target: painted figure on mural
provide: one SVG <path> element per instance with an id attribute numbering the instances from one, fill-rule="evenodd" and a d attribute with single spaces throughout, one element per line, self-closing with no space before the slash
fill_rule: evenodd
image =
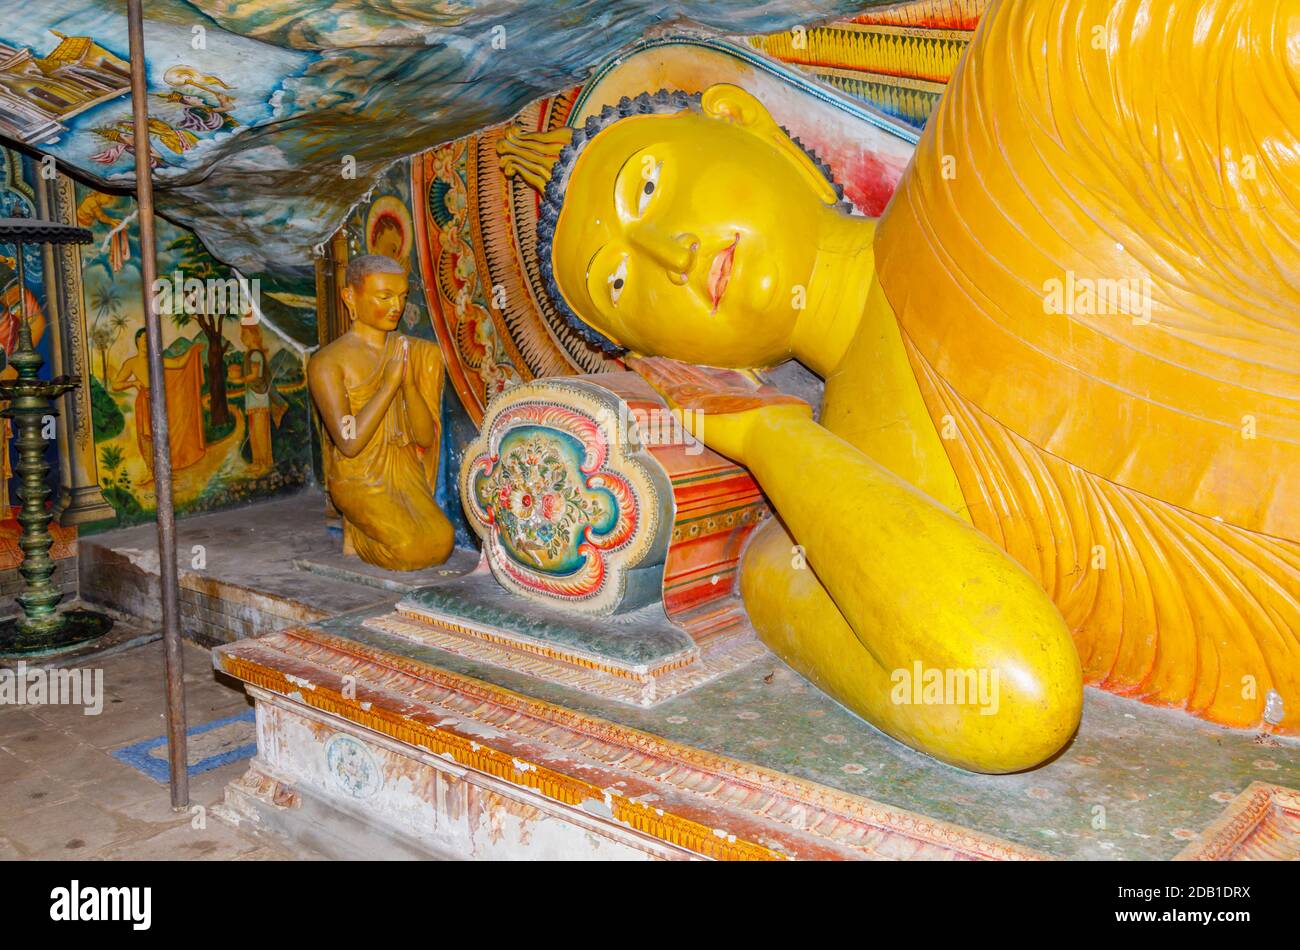
<path id="1" fill-rule="evenodd" d="M 244 353 L 241 363 L 230 367 L 231 379 L 244 385 L 244 407 L 248 442 L 253 470 L 258 473 L 266 471 L 273 467 L 272 426 L 278 427 L 288 407 L 286 400 L 276 391 L 267 349 L 258 322 L 240 322 L 240 338 Z"/>
<path id="2" fill-rule="evenodd" d="M 671 402 L 705 412 L 701 438 L 751 470 L 780 515 L 757 532 L 742 563 L 741 590 L 759 636 L 797 670 L 888 734 L 953 765 L 998 773 L 1032 767 L 1059 751 L 1080 721 L 1083 680 L 1232 725 L 1269 725 L 1295 732 L 1300 712 L 1300 497 L 1285 480 L 1300 467 L 1299 285 L 1276 266 L 1297 229 L 1296 148 L 1263 149 L 1263 135 L 1298 143 L 1267 106 L 1265 63 L 1286 58 L 1269 24 L 1240 18 L 1207 30 L 1192 5 L 1158 2 L 1168 16 L 1112 17 L 1114 0 L 1076 0 L 1077 16 L 1035 19 L 1029 0 L 994 4 L 926 132 L 889 208 L 880 220 L 846 214 L 828 174 L 749 93 L 732 85 L 625 100 L 577 130 L 510 134 L 500 146 L 503 167 L 543 191 L 537 254 L 557 308 L 594 344 L 630 358 Z M 1124 71 L 1126 57 L 1163 61 L 1170 49 L 1233 69 L 1232 99 L 1243 120 L 1222 123 L 1219 98 L 1182 79 L 1152 82 L 1149 70 Z M 804 403 L 759 392 L 741 370 L 771 366 L 793 356 L 827 380 L 820 423 Z M 1052 308 L 1053 295 L 1077 278 L 1134 277 L 1133 313 Z M 1172 103 L 1205 155 L 1253 155 L 1269 167 L 1248 178 L 1147 138 L 1158 111 Z M 969 673 L 997 674 L 993 705 L 929 692 L 934 671 L 942 687 Z M 1085 56 L 1091 35 L 1045 37 L 1061 23 L 1126 23 L 1125 40 Z M 1058 61 L 1046 86 L 1024 49 L 1051 50 Z M 1265 721 L 1268 696 L 1281 696 L 1285 717 Z M 925 689 L 900 688 L 900 676 L 924 679 Z M 1085 90 L 1119 83 L 1102 102 Z M 1220 76 L 1220 68 L 1161 74 Z M 1094 142 L 1119 143 L 1100 158 Z M 1259 422 L 1243 439 L 1245 415 Z"/>
<path id="3" fill-rule="evenodd" d="M 315 353 L 308 363 L 308 386 L 331 442 L 325 447 L 325 471 L 329 496 L 344 518 L 344 547 L 369 563 L 395 570 L 416 570 L 444 562 L 453 549 L 453 527 L 435 502 L 440 430 L 439 416 L 443 378 L 441 356 L 436 345 L 397 333 L 396 327 L 404 311 L 408 289 L 406 269 L 386 256 L 365 254 L 348 262 L 342 296 L 353 322 L 350 330 Z"/>
<path id="4" fill-rule="evenodd" d="M 168 403 L 171 463 L 174 470 L 179 471 L 197 462 L 205 455 L 206 447 L 202 406 L 202 362 L 199 358 L 201 347 L 191 346 L 183 355 L 164 358 L 165 381 Z M 141 327 L 135 334 L 136 353 L 122 363 L 111 382 L 111 389 L 116 392 L 136 391 L 133 414 L 138 450 L 149 474 L 142 485 L 152 483 L 154 469 L 152 427 L 150 408 L 151 393 L 145 328 Z"/>
<path id="5" fill-rule="evenodd" d="M 16 368 L 8 364 L 7 357 L 12 355 L 17 347 L 19 326 L 22 318 L 15 257 L 0 256 L 0 341 L 7 361 L 0 371 L 0 379 L 11 379 L 17 376 Z M 0 425 L 0 514 L 8 509 L 10 500 L 8 487 L 12 472 L 9 447 L 12 436 L 12 423 L 6 418 Z M 33 345 L 39 347 L 44 336 L 47 320 L 37 298 L 29 288 L 24 288 L 25 306 L 31 328 Z"/>

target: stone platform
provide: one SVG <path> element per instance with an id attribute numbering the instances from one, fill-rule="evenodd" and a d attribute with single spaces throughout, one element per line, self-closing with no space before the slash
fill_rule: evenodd
<path id="1" fill-rule="evenodd" d="M 224 814 L 238 822 L 287 835 L 331 856 L 355 856 L 359 850 L 388 857 L 822 859 L 1024 860 L 1043 855 L 984 834 L 631 729 L 316 629 L 305 627 L 218 650 L 213 658 L 218 669 L 245 682 L 257 705 L 258 755 L 245 778 L 228 789 Z"/>
<path id="2" fill-rule="evenodd" d="M 502 589 L 484 565 L 469 574 L 443 580 L 407 594 L 391 613 L 365 621 L 368 628 L 594 694 L 642 706 L 653 706 L 750 663 L 768 653 L 751 629 L 738 602 L 714 605 L 718 611 L 738 614 L 743 621 L 698 639 L 671 622 L 658 602 L 629 613 L 600 618 L 577 615 L 558 607 L 533 603 Z"/>
<path id="3" fill-rule="evenodd" d="M 190 517 L 177 522 L 182 635 L 207 647 L 327 618 L 372 605 L 391 604 L 405 594 L 434 581 L 469 571 L 478 562 L 477 552 L 458 550 L 448 564 L 421 572 L 396 572 L 377 568 L 342 554 L 341 534 L 327 528 L 325 495 L 311 488 L 285 498 L 233 510 Z M 141 618 L 160 621 L 160 589 L 156 526 L 149 524 L 82 537 L 80 544 L 79 589 L 84 600 Z"/>
<path id="4" fill-rule="evenodd" d="M 1300 742 L 1227 729 L 1089 689 L 1080 732 L 1059 757 L 1035 771 L 993 778 L 960 772 L 904 748 L 846 711 L 765 652 L 697 687 L 647 704 L 533 675 L 529 669 L 382 628 L 415 589 L 463 576 L 478 562 L 473 552 L 458 552 L 452 565 L 415 575 L 379 571 L 344 557 L 322 522 L 323 495 L 310 491 L 281 501 L 185 520 L 178 525 L 183 556 L 201 544 L 207 564 L 182 573 L 186 634 L 198 642 L 221 644 L 216 663 L 247 681 L 259 705 L 259 754 L 244 782 L 230 785 L 226 813 L 236 821 L 339 855 L 498 857 L 1042 857 L 1097 859 L 1275 858 L 1300 856 Z M 124 610 L 156 596 L 153 525 L 81 539 L 82 596 Z M 361 792 L 357 776 L 382 775 L 373 798 L 358 798 L 337 785 L 340 771 Z M 333 769 L 325 747 L 337 733 Z"/>
<path id="5" fill-rule="evenodd" d="M 217 668 L 248 683 L 259 705 L 259 753 L 243 786 L 232 786 L 227 805 L 239 819 L 290 837 L 331 835 L 340 854 L 609 857 L 1030 859 L 1035 858 L 1134 859 L 1300 857 L 1300 824 L 1293 790 L 1300 785 L 1300 747 L 1294 742 L 1211 726 L 1182 715 L 1088 689 L 1081 732 L 1060 756 L 1039 769 L 1015 775 L 979 776 L 945 766 L 883 737 L 769 655 L 653 707 L 639 707 L 393 635 L 371 622 L 392 612 L 386 606 L 222 648 L 213 655 Z"/>

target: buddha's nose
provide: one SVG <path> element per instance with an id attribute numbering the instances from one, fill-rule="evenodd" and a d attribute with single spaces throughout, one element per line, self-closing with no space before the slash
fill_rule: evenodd
<path id="1" fill-rule="evenodd" d="M 669 235 L 649 226 L 641 225 L 631 229 L 628 236 L 630 243 L 667 269 L 672 277 L 677 280 L 684 280 L 692 269 L 699 246 L 698 237 L 688 233 Z"/>

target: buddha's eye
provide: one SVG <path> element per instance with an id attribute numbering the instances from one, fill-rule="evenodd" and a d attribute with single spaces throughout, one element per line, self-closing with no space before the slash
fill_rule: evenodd
<path id="1" fill-rule="evenodd" d="M 616 307 L 626 284 L 627 266 L 627 259 L 625 256 L 620 262 L 618 267 L 607 279 L 609 284 L 611 304 Z"/>
<path id="2" fill-rule="evenodd" d="M 643 216 L 651 199 L 658 187 L 662 166 L 662 162 L 657 163 L 645 173 L 639 195 L 637 217 Z"/>

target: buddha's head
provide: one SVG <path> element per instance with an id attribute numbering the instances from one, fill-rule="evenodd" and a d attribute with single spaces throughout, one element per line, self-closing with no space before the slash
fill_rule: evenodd
<path id="1" fill-rule="evenodd" d="M 408 279 L 405 269 L 391 258 L 377 253 L 357 256 L 348 262 L 345 275 L 345 284 L 341 296 L 349 313 L 357 323 L 387 332 L 395 329 L 404 311 L 408 290 Z"/>
<path id="2" fill-rule="evenodd" d="M 574 131 L 567 145 L 554 133 L 511 133 L 501 146 L 503 168 L 544 189 L 539 222 L 538 256 L 555 307 L 591 342 L 614 354 L 626 350 L 716 366 L 751 367 L 770 365 L 788 357 L 801 293 L 811 277 L 827 218 L 843 215 L 839 192 L 824 168 L 779 126 L 759 101 L 737 86 L 715 85 L 701 95 L 662 92 L 623 100 Z"/>

